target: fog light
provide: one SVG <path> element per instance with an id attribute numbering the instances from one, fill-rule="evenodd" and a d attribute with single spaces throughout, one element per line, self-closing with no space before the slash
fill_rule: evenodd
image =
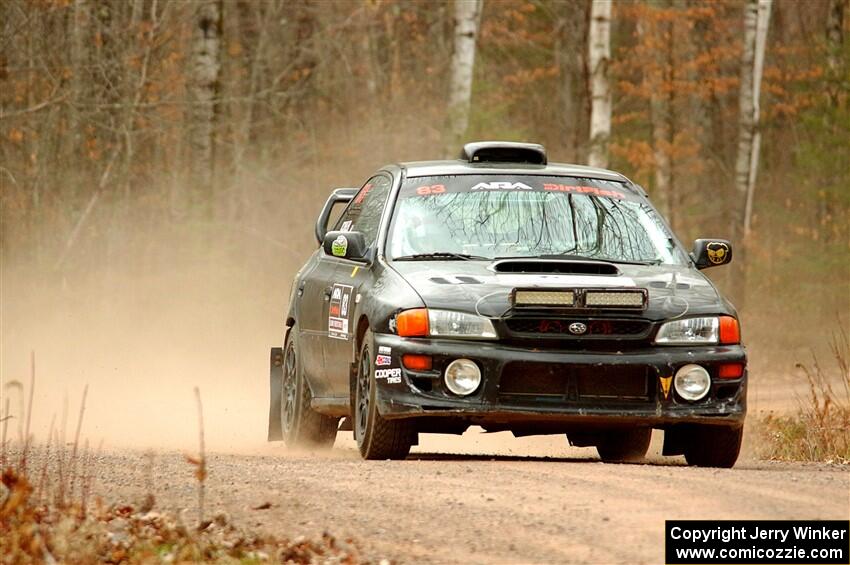
<path id="1" fill-rule="evenodd" d="M 705 397 L 710 389 L 711 381 L 709 374 L 703 367 L 695 364 L 689 364 L 680 368 L 676 373 L 674 380 L 675 391 L 683 398 L 690 401 L 696 401 Z"/>
<path id="2" fill-rule="evenodd" d="M 465 396 L 474 392 L 479 386 L 481 379 L 481 373 L 479 368 L 476 363 L 468 359 L 458 359 L 451 362 L 446 369 L 444 380 L 447 387 L 450 391 L 458 395 Z"/>

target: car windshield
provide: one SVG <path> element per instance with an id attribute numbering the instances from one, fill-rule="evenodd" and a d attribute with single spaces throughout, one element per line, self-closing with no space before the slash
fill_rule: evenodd
<path id="1" fill-rule="evenodd" d="M 640 196 L 620 182 L 585 178 L 520 175 L 458 175 L 410 178 L 401 187 L 390 229 L 387 247 L 388 255 L 394 260 L 463 260 L 514 257 L 557 257 L 654 264 L 684 264 L 685 258 L 651 206 Z"/>

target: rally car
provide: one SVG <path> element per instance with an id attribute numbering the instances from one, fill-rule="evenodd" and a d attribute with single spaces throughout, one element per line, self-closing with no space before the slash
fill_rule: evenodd
<path id="1" fill-rule="evenodd" d="M 691 465 L 732 467 L 738 457 L 746 408 L 747 359 L 735 308 L 700 271 L 732 260 L 731 242 L 721 239 L 698 239 L 688 253 L 647 198 L 645 190 L 616 171 L 547 162 L 546 150 L 538 144 L 479 142 L 465 145 L 458 160 L 398 163 L 381 168 L 360 189 L 344 188 L 333 190 L 314 226 L 318 248 L 294 278 L 286 317 L 283 346 L 271 349 L 269 440 L 284 440 L 288 446 L 332 446 L 338 429 L 353 430 L 360 453 L 366 459 L 404 459 L 420 433 L 462 434 L 472 424 L 490 432 L 511 431 L 514 435 L 565 434 L 571 446 L 594 446 L 603 461 L 639 460 L 647 453 L 652 429 L 664 430 L 663 455 L 683 455 Z M 346 206 L 329 230 L 329 219 L 340 204 Z"/>

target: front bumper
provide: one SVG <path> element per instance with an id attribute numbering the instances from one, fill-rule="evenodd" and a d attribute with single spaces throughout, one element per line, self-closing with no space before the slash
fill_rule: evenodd
<path id="1" fill-rule="evenodd" d="M 718 378 L 716 368 L 722 363 L 738 362 L 746 365 L 746 351 L 741 345 L 647 347 L 636 350 L 602 352 L 537 349 L 501 343 L 444 339 L 404 338 L 391 334 L 375 334 L 377 352 L 383 355 L 376 372 L 378 410 L 384 418 L 434 418 L 459 420 L 490 429 L 518 429 L 529 423 L 539 427 L 640 425 L 664 429 L 677 424 L 696 423 L 729 426 L 741 426 L 746 413 L 746 371 L 737 379 Z M 477 391 L 466 397 L 456 396 L 447 390 L 442 380 L 443 370 L 450 360 L 466 358 L 476 361 L 482 371 L 482 382 Z M 679 367 L 691 363 L 704 365 L 712 376 L 712 386 L 706 398 L 692 403 L 677 396 L 671 378 Z M 420 372 L 403 368 L 403 354 L 424 354 L 433 357 L 433 370 Z M 536 382 L 530 391 L 521 389 L 526 375 Z M 608 395 L 604 388 L 609 381 L 615 389 Z M 643 379 L 639 382 L 623 383 L 621 379 Z M 589 386 L 594 390 L 591 396 L 582 391 Z M 595 380 L 596 374 L 608 381 Z"/>

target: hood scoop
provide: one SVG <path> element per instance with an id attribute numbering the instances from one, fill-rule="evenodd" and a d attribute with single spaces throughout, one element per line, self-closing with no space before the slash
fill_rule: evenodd
<path id="1" fill-rule="evenodd" d="M 492 265 L 493 270 L 498 273 L 556 274 L 597 275 L 618 275 L 620 270 L 614 265 L 609 263 L 589 261 L 536 259 L 510 259 L 498 261 Z"/>

